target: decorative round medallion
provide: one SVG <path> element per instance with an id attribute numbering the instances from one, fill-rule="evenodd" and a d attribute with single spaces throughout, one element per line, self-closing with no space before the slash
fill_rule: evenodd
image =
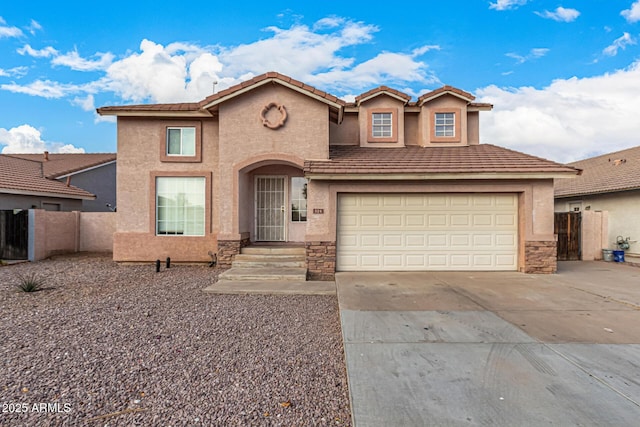
<path id="1" fill-rule="evenodd" d="M 263 108 L 260 114 L 262 121 L 263 125 L 271 129 L 277 129 L 283 126 L 287 119 L 287 112 L 284 106 L 276 103 L 275 102 L 271 102 Z M 277 115 L 275 114 L 270 114 L 271 110 L 276 110 L 281 115 L 278 117 L 272 117 Z M 273 116 L 270 118 L 267 116 Z"/>

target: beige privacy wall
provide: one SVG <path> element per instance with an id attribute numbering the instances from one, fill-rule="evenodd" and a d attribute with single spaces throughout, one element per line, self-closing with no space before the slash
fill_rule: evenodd
<path id="1" fill-rule="evenodd" d="M 29 240 L 28 257 L 30 261 L 37 261 L 56 254 L 82 252 L 112 252 L 113 246 L 113 235 L 115 231 L 116 213 L 110 212 L 56 212 L 37 209 L 29 211 Z"/>

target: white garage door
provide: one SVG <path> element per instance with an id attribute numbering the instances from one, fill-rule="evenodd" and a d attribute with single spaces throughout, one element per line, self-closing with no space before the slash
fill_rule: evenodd
<path id="1" fill-rule="evenodd" d="M 339 194 L 338 199 L 337 250 L 337 271 L 475 270 L 517 270 L 517 243 L 518 239 L 517 198 L 516 194 Z"/>

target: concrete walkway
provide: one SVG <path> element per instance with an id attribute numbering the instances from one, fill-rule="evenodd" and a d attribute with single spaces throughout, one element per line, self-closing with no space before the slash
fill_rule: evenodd
<path id="1" fill-rule="evenodd" d="M 637 426 L 640 419 L 640 268 L 605 262 L 574 262 L 561 264 L 557 275 L 527 275 L 519 273 L 339 273 L 336 278 L 354 422 L 356 426 L 432 426 L 480 425 L 505 426 L 574 425 Z"/>

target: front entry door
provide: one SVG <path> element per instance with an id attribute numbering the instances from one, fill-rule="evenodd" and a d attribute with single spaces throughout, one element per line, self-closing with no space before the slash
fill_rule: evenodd
<path id="1" fill-rule="evenodd" d="M 286 221 L 287 217 L 286 212 L 286 177 L 278 176 L 258 176 L 255 181 L 256 237 L 256 241 L 286 241 Z"/>

